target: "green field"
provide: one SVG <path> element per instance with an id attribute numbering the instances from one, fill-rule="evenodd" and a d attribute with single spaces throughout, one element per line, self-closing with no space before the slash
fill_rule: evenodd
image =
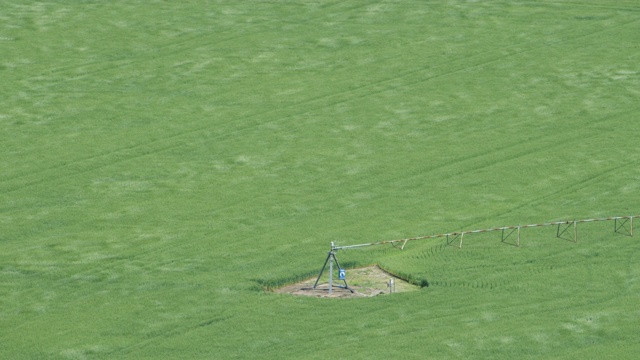
<path id="1" fill-rule="evenodd" d="M 317 275 L 333 240 L 343 245 L 490 227 L 612 216 L 639 215 L 640 165 L 640 2 L 633 0 L 411 1 L 214 1 L 143 1 L 1 0 L 0 17 L 0 359 L 61 359 L 404 358 L 409 359 L 636 358 L 640 350 L 640 271 L 638 238 L 614 233 L 612 222 L 580 224 L 578 243 L 556 238 L 555 228 L 523 229 L 520 248 L 503 244 L 498 233 L 466 235 L 464 248 L 446 247 L 444 238 L 411 242 L 404 250 L 383 246 L 338 252 L 339 261 L 348 267 L 377 264 L 398 275 L 430 285 L 417 291 L 361 299 L 319 299 L 264 292 L 265 288 Z"/>

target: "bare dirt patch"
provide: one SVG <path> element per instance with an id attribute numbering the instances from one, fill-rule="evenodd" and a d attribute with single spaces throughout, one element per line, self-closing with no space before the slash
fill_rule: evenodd
<path id="1" fill-rule="evenodd" d="M 344 281 L 333 280 L 333 293 L 329 295 L 328 279 L 321 279 L 316 288 L 313 288 L 316 278 L 309 279 L 295 284 L 284 286 L 273 291 L 279 293 L 286 293 L 294 295 L 307 296 L 339 298 L 364 297 L 369 297 L 386 294 L 413 291 L 420 289 L 420 287 L 407 282 L 391 274 L 386 272 L 377 266 L 369 266 L 369 267 L 354 269 L 348 269 L 346 275 L 346 279 L 349 289 L 344 288 Z M 389 288 L 390 279 L 393 279 L 394 289 Z"/>

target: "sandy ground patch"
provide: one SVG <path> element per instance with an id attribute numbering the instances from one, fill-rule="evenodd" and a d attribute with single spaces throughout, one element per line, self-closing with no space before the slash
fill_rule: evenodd
<path id="1" fill-rule="evenodd" d="M 419 290 L 420 287 L 409 283 L 386 272 L 377 266 L 371 266 L 363 268 L 348 269 L 346 273 L 346 281 L 349 288 L 344 288 L 344 281 L 334 280 L 333 285 L 333 293 L 329 295 L 328 279 L 325 274 L 316 288 L 313 288 L 316 278 L 309 279 L 295 284 L 285 286 L 275 290 L 278 293 L 288 293 L 294 295 L 338 298 L 361 297 L 368 297 L 386 294 Z M 391 279 L 393 279 L 394 289 L 390 289 L 389 284 Z"/>

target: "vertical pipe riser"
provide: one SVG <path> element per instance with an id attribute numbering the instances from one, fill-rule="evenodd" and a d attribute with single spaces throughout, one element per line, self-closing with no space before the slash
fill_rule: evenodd
<path id="1" fill-rule="evenodd" d="M 330 257 L 329 262 L 330 260 L 329 267 L 329 294 L 332 294 L 333 292 L 332 288 L 333 276 L 333 254 L 331 254 Z"/>

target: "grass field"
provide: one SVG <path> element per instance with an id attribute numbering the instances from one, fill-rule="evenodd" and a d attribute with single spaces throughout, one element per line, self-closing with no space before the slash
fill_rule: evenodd
<path id="1" fill-rule="evenodd" d="M 429 282 L 429 286 L 413 292 L 362 299 L 302 298 L 262 291 L 264 286 L 296 281 L 319 272 L 332 240 L 342 245 L 497 226 L 638 214 L 640 109 L 640 3 L 631 0 L 555 1 L 165 1 L 54 1 L 3 0 L 0 6 L 0 359 L 311 358 L 493 358 L 635 358 L 640 350 L 636 335 L 640 329 L 640 245 L 636 238 L 613 233 L 613 223 L 580 224 L 578 243 L 557 239 L 553 228 L 525 229 L 519 248 L 502 244 L 496 234 L 466 235 L 464 248 L 445 247 L 443 239 L 415 241 L 402 250 L 384 246 L 339 252 L 340 261 L 351 267 L 374 264 L 405 277 Z"/>

